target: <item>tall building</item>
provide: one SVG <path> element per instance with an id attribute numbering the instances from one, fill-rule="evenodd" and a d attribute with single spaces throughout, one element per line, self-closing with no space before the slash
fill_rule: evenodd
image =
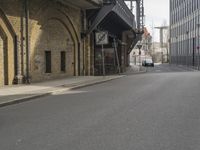
<path id="1" fill-rule="evenodd" d="M 199 48 L 200 42 L 199 38 L 200 34 L 200 1 L 198 0 L 170 0 L 170 60 L 172 64 L 185 65 L 199 69 L 200 57 L 200 46 Z"/>

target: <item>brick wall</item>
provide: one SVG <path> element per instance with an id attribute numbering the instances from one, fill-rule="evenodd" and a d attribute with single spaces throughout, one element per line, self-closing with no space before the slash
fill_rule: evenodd
<path id="1" fill-rule="evenodd" d="M 37 81 L 56 78 L 64 77 L 69 76 L 73 76 L 77 71 L 77 65 L 78 61 L 76 55 L 77 55 L 79 38 L 80 38 L 80 29 L 81 25 L 80 20 L 80 11 L 78 8 L 74 8 L 69 6 L 64 6 L 58 3 L 54 3 L 47 0 L 44 5 L 41 1 L 34 1 L 32 0 L 30 4 L 32 7 L 30 11 L 30 17 L 31 21 L 30 30 L 30 40 L 31 56 L 30 54 L 31 62 L 31 77 L 33 81 Z M 45 74 L 45 51 L 51 51 L 52 57 L 52 73 Z M 66 51 L 66 72 L 61 72 L 60 67 L 60 55 L 61 51 Z"/>
<path id="2" fill-rule="evenodd" d="M 33 80 L 37 80 L 53 78 L 63 76 L 73 76 L 74 74 L 74 58 L 75 48 L 74 44 L 75 44 L 71 37 L 69 33 L 66 29 L 59 21 L 55 20 L 50 20 L 46 22 L 46 24 L 39 30 L 35 31 L 40 32 L 39 37 L 38 35 L 36 43 L 31 45 L 32 49 L 31 58 L 31 72 L 32 78 Z M 52 57 L 52 73 L 48 74 L 45 73 L 45 51 L 51 51 Z M 61 51 L 65 51 L 66 53 L 66 72 L 61 72 L 60 67 L 60 55 Z"/>
<path id="3" fill-rule="evenodd" d="M 78 45 L 80 42 L 81 51 L 81 55 L 83 50 L 82 45 L 80 38 L 81 26 L 81 12 L 79 8 L 69 5 L 65 5 L 51 1 L 47 0 L 30 0 L 30 9 L 29 30 L 29 34 L 30 66 L 30 73 L 32 81 L 38 81 L 63 77 L 72 76 L 78 72 L 78 55 L 77 57 L 78 49 Z M 8 0 L 4 1 L 0 1 L 0 8 L 5 14 L 15 33 L 18 38 L 17 44 L 18 50 L 18 71 L 22 76 L 26 76 L 26 46 L 25 41 L 27 40 L 25 34 L 25 20 L 23 4 L 21 0 Z M 8 42 L 9 64 L 8 62 L 9 70 L 9 84 L 12 84 L 14 77 L 14 47 L 13 38 L 8 28 L 0 17 L 0 25 L 6 33 L 8 37 Z M 52 73 L 48 74 L 45 73 L 45 54 L 44 56 L 46 50 L 51 51 L 52 55 Z M 65 50 L 66 54 L 66 72 L 60 72 L 60 52 Z M 79 61 L 83 61 L 83 56 L 82 54 Z M 1 80 L 2 64 L 0 64 L 1 73 L 0 78 Z M 81 69 L 83 69 L 83 65 L 81 65 Z"/>
<path id="4" fill-rule="evenodd" d="M 0 4 L 0 10 L 1 8 L 0 15 L 0 32 L 1 37 L 3 40 L 3 42 L 1 42 L 1 47 L 0 51 L 2 59 L 0 65 L 1 74 L 0 76 L 3 74 L 4 77 L 0 77 L 1 78 L 1 83 L 0 87 L 6 80 L 6 84 L 12 84 L 14 79 L 14 37 L 13 33 L 12 24 L 10 24 L 9 18 L 12 18 L 14 24 L 17 26 L 17 21 L 14 20 L 18 17 L 11 17 L 11 15 L 13 12 L 13 10 L 11 8 L 12 12 L 10 13 L 5 13 L 10 11 L 7 9 L 8 5 L 5 1 L 1 1 Z M 13 1 L 13 6 L 15 6 L 15 4 Z M 6 16 L 4 15 L 7 14 Z M 5 73 L 5 77 L 4 75 Z"/>

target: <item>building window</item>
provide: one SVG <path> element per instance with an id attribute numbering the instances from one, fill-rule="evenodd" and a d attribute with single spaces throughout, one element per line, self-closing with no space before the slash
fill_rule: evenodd
<path id="1" fill-rule="evenodd" d="M 51 73 L 51 51 L 45 51 L 45 58 L 46 68 L 45 73 Z"/>
<path id="2" fill-rule="evenodd" d="M 67 52 L 63 51 L 61 53 L 61 58 L 60 67 L 62 72 L 65 72 L 66 70 L 66 53 Z"/>

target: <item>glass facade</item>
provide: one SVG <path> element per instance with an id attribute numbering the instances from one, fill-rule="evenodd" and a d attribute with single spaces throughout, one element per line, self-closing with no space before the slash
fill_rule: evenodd
<path id="1" fill-rule="evenodd" d="M 171 62 L 172 64 L 176 64 L 192 66 L 199 68 L 200 57 L 200 51 L 199 47 L 200 43 L 200 33 L 200 0 L 170 0 L 170 50 L 171 58 L 170 56 Z"/>

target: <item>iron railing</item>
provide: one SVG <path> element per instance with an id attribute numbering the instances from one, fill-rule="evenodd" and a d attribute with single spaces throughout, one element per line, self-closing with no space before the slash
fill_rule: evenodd
<path id="1" fill-rule="evenodd" d="M 116 1 L 116 5 L 113 11 L 117 13 L 130 27 L 135 28 L 135 17 L 131 11 L 125 3 L 124 0 L 114 0 Z"/>
<path id="2" fill-rule="evenodd" d="M 124 0 L 104 0 L 103 3 L 103 5 L 98 14 L 96 18 L 92 24 L 87 32 L 87 34 L 92 32 L 107 15 L 111 12 L 113 12 L 117 14 L 126 24 L 130 26 L 130 28 L 135 29 L 136 27 L 135 17 L 132 13 L 131 11 L 125 3 Z"/>

